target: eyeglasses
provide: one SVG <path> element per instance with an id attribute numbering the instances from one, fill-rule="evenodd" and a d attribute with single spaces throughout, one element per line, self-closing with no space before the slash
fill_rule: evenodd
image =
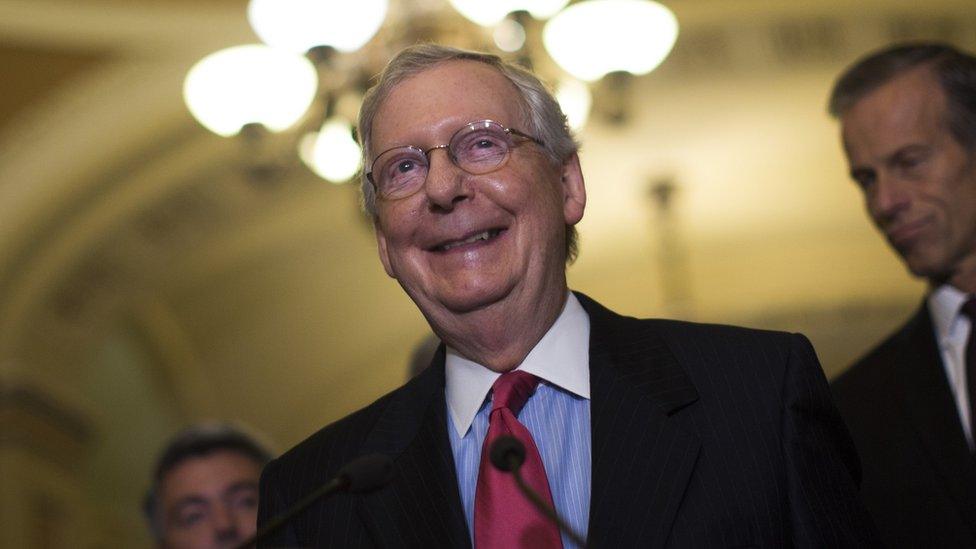
<path id="1" fill-rule="evenodd" d="M 429 173 L 430 155 L 434 150 L 445 149 L 452 163 L 463 170 L 474 175 L 486 174 L 502 167 L 509 157 L 517 138 L 531 141 L 541 146 L 543 141 L 490 120 L 471 122 L 455 132 L 447 144 L 435 146 L 425 150 L 414 146 L 401 146 L 384 151 L 376 157 L 366 177 L 373 185 L 378 195 L 384 199 L 393 200 L 410 196 L 422 187 Z"/>

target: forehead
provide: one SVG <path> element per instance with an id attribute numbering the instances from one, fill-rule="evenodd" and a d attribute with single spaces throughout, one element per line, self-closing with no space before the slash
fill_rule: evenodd
<path id="1" fill-rule="evenodd" d="M 261 466 L 248 456 L 231 450 L 219 450 L 205 455 L 187 458 L 178 464 L 163 477 L 160 484 L 160 496 L 163 501 L 171 501 L 193 495 L 205 496 L 220 493 L 225 487 L 238 482 L 252 480 L 256 482 L 260 477 Z"/>
<path id="2" fill-rule="evenodd" d="M 870 92 L 855 103 L 841 118 L 845 145 L 849 148 L 873 144 L 895 144 L 899 142 L 910 142 L 948 131 L 946 120 L 946 97 L 931 68 L 922 66 L 899 75 Z"/>
<path id="3" fill-rule="evenodd" d="M 396 85 L 382 103 L 373 122 L 373 151 L 381 151 L 392 146 L 411 144 L 429 146 L 443 142 L 455 131 L 468 122 L 485 119 L 494 120 L 506 126 L 517 126 L 521 124 L 521 99 L 513 83 L 493 67 L 477 61 L 462 60 L 443 62 L 410 77 Z"/>

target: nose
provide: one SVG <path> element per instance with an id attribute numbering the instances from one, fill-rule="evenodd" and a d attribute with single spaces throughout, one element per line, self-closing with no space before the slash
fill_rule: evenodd
<path id="1" fill-rule="evenodd" d="M 457 203 L 470 197 L 471 191 L 467 181 L 466 173 L 454 163 L 447 148 L 437 148 L 429 152 L 428 171 L 424 191 L 432 207 L 446 211 L 452 210 Z M 440 150 L 445 154 L 437 154 Z"/>
<path id="2" fill-rule="evenodd" d="M 879 224 L 891 221 L 910 205 L 910 191 L 908 183 L 890 175 L 879 174 L 875 183 L 868 196 L 868 207 L 872 215 Z"/>
<path id="3" fill-rule="evenodd" d="M 233 510 L 228 505 L 216 505 L 213 510 L 212 521 L 215 541 L 222 543 L 238 540 L 239 536 L 236 517 Z"/>

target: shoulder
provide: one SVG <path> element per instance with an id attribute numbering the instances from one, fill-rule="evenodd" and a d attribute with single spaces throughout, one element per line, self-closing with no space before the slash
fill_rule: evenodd
<path id="1" fill-rule="evenodd" d="M 728 325 L 669 320 L 649 319 L 645 321 L 651 329 L 658 330 L 671 341 L 678 342 L 683 346 L 701 349 L 710 348 L 727 352 L 753 352 L 758 349 L 774 354 L 767 358 L 784 358 L 789 351 L 790 346 L 798 341 L 806 341 L 805 336 L 786 332 Z"/>
<path id="2" fill-rule="evenodd" d="M 697 365 L 710 371 L 733 369 L 737 370 L 760 369 L 766 372 L 783 371 L 793 355 L 800 355 L 818 365 L 812 346 L 804 335 L 785 332 L 725 325 L 666 320 L 645 320 L 646 329 L 658 332 L 681 363 L 693 368 Z"/>
<path id="3" fill-rule="evenodd" d="M 919 342 L 920 330 L 924 330 L 928 325 L 920 312 L 884 339 L 831 382 L 830 387 L 833 398 L 849 426 L 855 433 L 862 431 L 874 431 L 890 422 L 893 414 L 902 414 L 905 387 L 903 377 L 908 361 L 916 362 L 926 348 Z M 942 359 L 934 356 L 933 361 L 937 363 Z"/>
<path id="4" fill-rule="evenodd" d="M 680 368 L 701 391 L 709 387 L 721 391 L 723 380 L 734 381 L 739 391 L 749 393 L 756 389 L 778 392 L 791 364 L 799 364 L 819 371 L 819 363 L 809 341 L 802 335 L 784 332 L 725 325 L 661 319 L 640 319 L 618 315 L 584 296 L 580 299 L 591 318 L 591 355 L 610 355 L 619 364 L 646 364 L 652 368 L 656 366 L 636 357 L 641 355 L 657 357 L 657 363 L 673 359 Z"/>
<path id="5" fill-rule="evenodd" d="M 599 339 L 606 344 L 620 349 L 651 341 L 656 341 L 666 346 L 680 358 L 699 360 L 709 358 L 727 358 L 746 355 L 752 360 L 781 361 L 787 358 L 793 346 L 810 346 L 805 337 L 799 334 L 719 324 L 702 323 L 665 319 L 641 319 L 620 315 L 606 308 L 584 295 L 577 294 L 590 317 L 592 327 L 606 336 Z"/>
<path id="6" fill-rule="evenodd" d="M 439 383 L 438 372 L 432 367 L 399 388 L 381 397 L 371 404 L 319 430 L 266 466 L 264 473 L 267 482 L 274 484 L 280 489 L 290 490 L 294 479 L 306 489 L 331 479 L 343 465 L 360 456 L 378 450 L 370 446 L 378 432 L 381 436 L 388 430 L 385 421 L 391 417 L 407 420 L 411 415 L 424 413 L 424 404 L 429 400 L 424 397 Z M 402 432 L 410 426 L 404 423 L 395 429 Z"/>
<path id="7" fill-rule="evenodd" d="M 782 396 L 790 380 L 824 377 L 813 347 L 804 335 L 791 333 L 724 325 L 661 320 L 647 320 L 648 328 L 659 332 L 673 354 L 692 380 L 703 397 L 729 394 L 753 399 L 775 405 Z M 822 383 L 826 392 L 826 378 Z"/>
<path id="8" fill-rule="evenodd" d="M 366 407 L 322 428 L 274 460 L 265 467 L 264 475 L 279 488 L 288 490 L 291 479 L 300 479 L 301 486 L 314 486 L 322 483 L 333 477 L 345 463 L 358 456 L 368 433 L 372 430 L 380 416 L 403 388 L 402 387 L 378 399 Z"/>

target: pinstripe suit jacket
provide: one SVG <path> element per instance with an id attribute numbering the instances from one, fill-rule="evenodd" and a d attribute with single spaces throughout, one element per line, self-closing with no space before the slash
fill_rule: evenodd
<path id="1" fill-rule="evenodd" d="M 831 384 L 840 412 L 850 428 L 864 465 L 863 499 L 877 524 L 885 544 L 891 547 L 976 547 L 976 460 L 969 450 L 945 372 L 928 308 L 924 302 L 916 314 L 902 327 Z"/>
<path id="2" fill-rule="evenodd" d="M 591 319 L 590 365 L 591 371 L 592 482 L 589 547 L 860 547 L 873 545 L 876 533 L 857 496 L 858 461 L 846 430 L 830 399 L 828 387 L 810 343 L 803 336 L 660 320 L 639 320 L 614 314 L 581 294 L 577 295 Z M 269 542 L 266 546 L 365 547 L 466 547 L 470 546 L 447 435 L 443 346 L 426 372 L 371 405 L 323 429 L 267 466 L 261 479 L 260 525 L 335 474 L 340 466 L 363 453 L 380 452 L 393 457 L 397 476 L 389 486 L 371 495 L 338 497 L 316 504 Z"/>

